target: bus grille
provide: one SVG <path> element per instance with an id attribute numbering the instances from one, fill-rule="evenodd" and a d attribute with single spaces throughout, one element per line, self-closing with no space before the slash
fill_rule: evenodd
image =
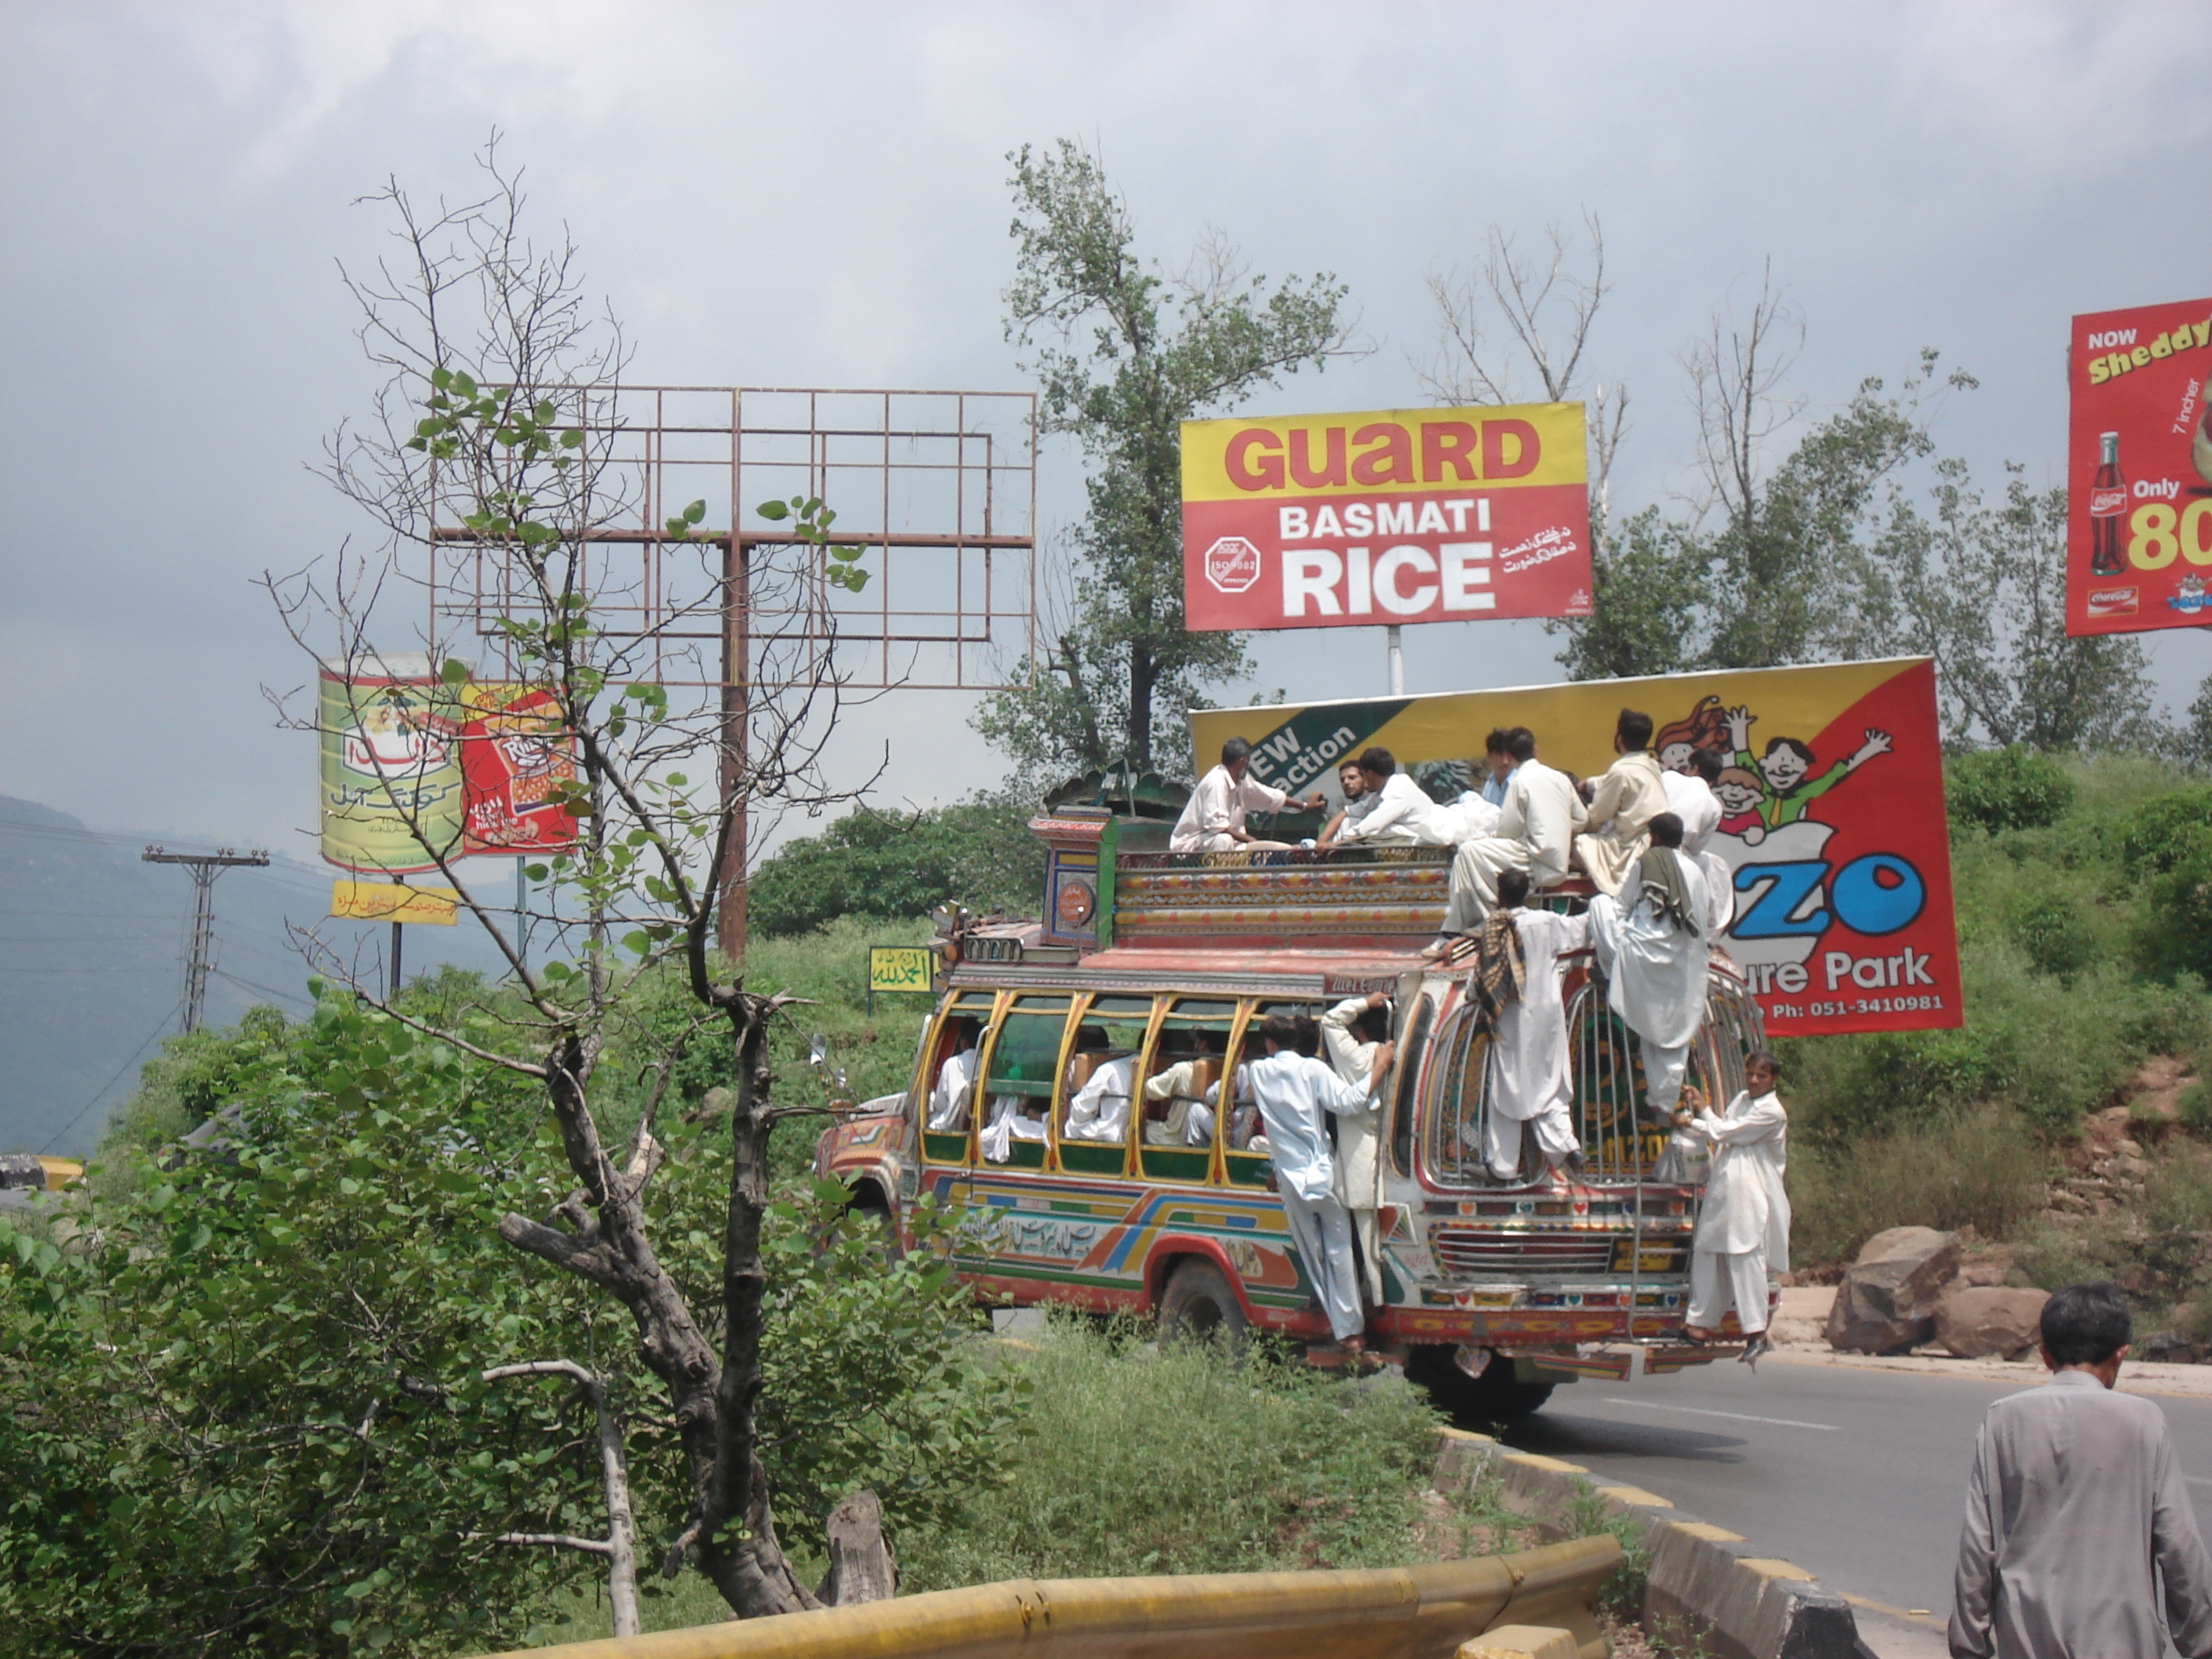
<path id="1" fill-rule="evenodd" d="M 1443 1228 L 1432 1234 L 1433 1252 L 1449 1273 L 1458 1276 L 1535 1273 L 1602 1273 L 1610 1269 L 1614 1252 L 1615 1237 L 1609 1233 L 1533 1235 L 1487 1232 L 1468 1229 Z"/>

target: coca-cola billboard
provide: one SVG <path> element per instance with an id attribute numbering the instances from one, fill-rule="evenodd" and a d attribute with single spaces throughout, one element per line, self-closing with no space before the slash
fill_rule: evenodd
<path id="1" fill-rule="evenodd" d="M 2212 584 L 2212 411 L 2206 407 L 2205 384 L 2212 362 L 2212 298 L 2075 317 L 2069 361 L 2068 631 L 2077 635 L 2212 624 L 2207 584 Z"/>
<path id="2" fill-rule="evenodd" d="M 1263 629 L 1589 615 L 1591 583 L 1583 410 L 1581 404 L 1432 409 L 1186 422 L 1181 429 L 1186 617 L 1192 630 Z"/>

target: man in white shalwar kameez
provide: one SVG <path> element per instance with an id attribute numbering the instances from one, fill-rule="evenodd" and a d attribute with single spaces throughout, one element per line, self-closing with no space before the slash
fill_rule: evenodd
<path id="1" fill-rule="evenodd" d="M 1061 1139 L 1117 1144 L 1126 1138 L 1131 1105 L 1134 1056 L 1127 1055 L 1099 1062 L 1070 1103 Z"/>
<path id="2" fill-rule="evenodd" d="M 1218 1091 L 1218 1083 L 1200 1085 L 1199 1077 L 1218 1064 L 1207 1050 L 1201 1033 L 1199 1051 L 1158 1071 L 1143 1085 L 1143 1094 L 1147 1102 L 1168 1102 L 1168 1114 L 1158 1122 L 1146 1121 L 1143 1136 L 1146 1144 L 1157 1146 L 1211 1147 L 1215 1115 L 1209 1097 Z"/>
<path id="3" fill-rule="evenodd" d="M 1685 827 L 1682 850 L 1693 857 L 1703 857 L 1723 813 L 1712 786 L 1723 769 L 1720 755 L 1708 748 L 1692 750 L 1688 771 L 1662 770 L 1661 779 L 1668 809 L 1681 819 Z"/>
<path id="4" fill-rule="evenodd" d="M 1376 1045 L 1368 1078 L 1358 1082 L 1340 1079 L 1326 1062 L 1297 1053 L 1298 1025 L 1290 1016 L 1270 1015 L 1261 1027 L 1267 1055 L 1243 1067 L 1266 1131 L 1275 1179 L 1292 1239 L 1340 1346 L 1352 1352 L 1362 1352 L 1364 1322 L 1354 1269 L 1348 1216 L 1335 1191 L 1334 1164 L 1323 1114 L 1348 1117 L 1377 1111 L 1381 1083 L 1395 1054 L 1389 1041 Z"/>
<path id="5" fill-rule="evenodd" d="M 1490 1100 L 1485 1123 L 1485 1157 L 1492 1175 L 1500 1182 L 1515 1182 L 1521 1175 L 1523 1125 L 1528 1125 L 1552 1177 L 1581 1152 L 1572 1118 L 1566 1013 L 1562 998 L 1559 957 L 1589 944 L 1589 918 L 1523 908 L 1530 884 L 1526 872 L 1508 870 L 1498 877 L 1499 913 L 1491 920 L 1511 926 L 1520 945 L 1520 974 L 1492 973 L 1486 954 L 1480 983 L 1486 996 L 1497 986 L 1489 1064 Z M 1486 926 L 1486 950 L 1493 941 Z"/>
<path id="6" fill-rule="evenodd" d="M 1379 1305 L 1383 1300 L 1377 1224 L 1380 1176 L 1378 1113 L 1340 1116 L 1336 1140 L 1336 1194 L 1347 1212 L 1360 1251 L 1369 1302 Z M 1320 1023 L 1326 1053 L 1341 1079 L 1357 1083 L 1370 1076 L 1379 1037 L 1371 1038 L 1361 1029 L 1388 1007 L 1388 996 L 1378 991 L 1339 1002 L 1324 1014 Z"/>
<path id="7" fill-rule="evenodd" d="M 1586 810 L 1567 775 L 1537 761 L 1535 738 L 1525 727 L 1507 733 L 1507 752 L 1516 763 L 1493 832 L 1462 842 L 1455 856 L 1442 936 L 1423 953 L 1436 957 L 1450 950 L 1455 936 L 1474 933 L 1497 902 L 1497 877 L 1507 868 L 1527 872 L 1534 888 L 1552 885 L 1565 877 L 1577 829 L 1586 819 Z"/>
<path id="8" fill-rule="evenodd" d="M 1364 797 L 1373 797 L 1373 805 L 1362 813 L 1348 814 L 1332 841 L 1324 837 L 1316 845 L 1447 845 L 1453 822 L 1443 817 L 1441 809 L 1410 776 L 1397 769 L 1395 758 L 1388 750 L 1372 746 L 1362 753 L 1357 762 L 1364 780 Z"/>
<path id="9" fill-rule="evenodd" d="M 1790 1210 L 1785 1188 L 1787 1115 L 1776 1093 L 1780 1067 L 1771 1056 L 1762 1052 L 1749 1056 L 1746 1065 L 1747 1085 L 1717 1117 L 1696 1090 L 1685 1091 L 1686 1109 L 1675 1115 L 1678 1126 L 1712 1145 L 1715 1150 L 1693 1242 L 1690 1302 L 1684 1333 L 1692 1341 L 1711 1341 L 1732 1303 L 1747 1345 L 1742 1358 L 1753 1361 L 1766 1350 L 1770 1274 L 1788 1272 Z"/>
<path id="10" fill-rule="evenodd" d="M 967 1046 L 945 1060 L 931 1089 L 927 1128 L 942 1133 L 960 1130 L 966 1127 L 966 1113 L 974 1091 L 978 1051 L 975 1033 L 971 1026 L 963 1036 Z"/>
<path id="11" fill-rule="evenodd" d="M 1575 858 L 1601 891 L 1617 896 L 1648 844 L 1647 829 L 1651 818 L 1670 810 L 1662 769 L 1649 748 L 1654 725 L 1649 714 L 1625 708 L 1619 714 L 1614 741 L 1618 759 L 1595 784 L 1587 810 L 1590 832 L 1575 836 Z"/>
<path id="12" fill-rule="evenodd" d="M 1170 850 L 1177 853 L 1229 851 L 1257 847 L 1282 848 L 1289 843 L 1257 842 L 1244 829 L 1246 815 L 1250 811 L 1282 811 L 1294 804 L 1296 798 L 1246 776 L 1252 749 L 1242 738 L 1231 738 L 1223 744 L 1221 763 L 1200 779 L 1170 836 Z M 1325 805 L 1325 797 L 1317 790 L 1300 804 L 1317 811 Z"/>
<path id="13" fill-rule="evenodd" d="M 1644 1069 L 1650 1121 L 1663 1126 L 1672 1120 L 1692 1044 L 1705 1018 L 1710 945 L 1710 896 L 1701 865 L 1680 854 L 1681 822 L 1671 813 L 1660 813 L 1648 825 L 1652 845 L 1632 868 L 1619 898 L 1600 892 L 1590 900 L 1588 915 L 1598 967 L 1609 981 L 1609 1005 L 1637 1036 Z"/>

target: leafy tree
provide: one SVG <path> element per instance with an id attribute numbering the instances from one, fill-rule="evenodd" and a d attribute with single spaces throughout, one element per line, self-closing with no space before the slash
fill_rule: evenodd
<path id="1" fill-rule="evenodd" d="M 1033 911 L 1043 887 L 1043 851 L 1027 830 L 1031 811 L 1008 794 L 973 799 L 903 817 L 863 809 L 836 821 L 819 836 L 789 841 L 755 872 L 749 890 L 749 922 L 759 933 L 771 936 L 809 932 L 845 915 L 909 920 L 926 915 L 944 902 L 955 901 L 981 910 L 994 907 Z"/>
<path id="2" fill-rule="evenodd" d="M 1049 778 L 1122 764 L 1135 773 L 1180 765 L 1182 714 L 1204 684 L 1249 672 L 1240 637 L 1183 627 L 1179 423 L 1228 411 L 1289 373 L 1353 353 L 1352 326 L 1341 315 L 1346 289 L 1325 274 L 1269 287 L 1220 239 L 1206 241 L 1172 282 L 1137 255 L 1135 222 L 1093 152 L 1064 138 L 1048 153 L 1014 152 L 1016 277 L 1006 293 L 1007 338 L 1034 353 L 1045 431 L 1073 435 L 1091 465 L 1087 516 L 1072 538 L 1081 565 L 1073 597 L 1047 650 L 1047 672 L 1034 684 L 985 698 L 974 722 L 1027 776 Z"/>
<path id="3" fill-rule="evenodd" d="M 1945 769 L 1948 814 L 1954 825 L 1972 825 L 1991 834 L 2045 827 L 2058 821 L 2073 804 L 2076 787 L 2071 776 L 2049 757 L 2021 745 L 1959 757 Z"/>
<path id="4" fill-rule="evenodd" d="M 662 1384 L 636 1351 L 634 1325 L 574 1276 L 520 1261 L 494 1230 L 501 1212 L 567 1191 L 574 1178 L 536 1088 L 330 989 L 303 1025 L 204 1034 L 196 1053 L 224 1052 L 233 1079 L 223 1143 L 176 1155 L 158 1181 L 97 1199 L 58 1229 L 63 1249 L 31 1230 L 0 1232 L 0 1612 L 12 1651 L 271 1653 L 466 1651 L 531 1640 L 550 1591 L 589 1572 L 582 1559 L 500 1540 L 600 1531 L 603 1504 L 590 1415 L 567 1385 L 487 1380 L 485 1370 L 557 1355 L 600 1373 L 633 1469 L 644 1535 L 674 1537 L 692 1504 L 675 1424 L 654 1407 Z M 968 1298 L 928 1251 L 886 1267 L 873 1233 L 843 1215 L 842 1194 L 798 1182 L 781 1191 L 763 1230 L 775 1289 L 763 1317 L 764 1468 L 794 1531 L 817 1545 L 827 1510 L 856 1486 L 875 1486 L 893 1526 L 942 1525 L 954 1504 L 996 1470 L 996 1440 L 1020 1390 L 973 1340 Z M 717 1228 L 728 1203 L 729 1142 L 710 1125 L 671 1135 L 666 1167 L 645 1199 L 681 1293 L 711 1303 L 724 1268 Z"/>

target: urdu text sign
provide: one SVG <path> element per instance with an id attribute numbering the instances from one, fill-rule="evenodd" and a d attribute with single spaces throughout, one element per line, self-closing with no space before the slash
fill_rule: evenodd
<path id="1" fill-rule="evenodd" d="M 1186 624 L 1194 630 L 1265 629 L 1589 615 L 1592 609 L 1584 413 L 1579 403 L 1490 407 L 1442 408 L 1185 422 L 1181 429 Z"/>

